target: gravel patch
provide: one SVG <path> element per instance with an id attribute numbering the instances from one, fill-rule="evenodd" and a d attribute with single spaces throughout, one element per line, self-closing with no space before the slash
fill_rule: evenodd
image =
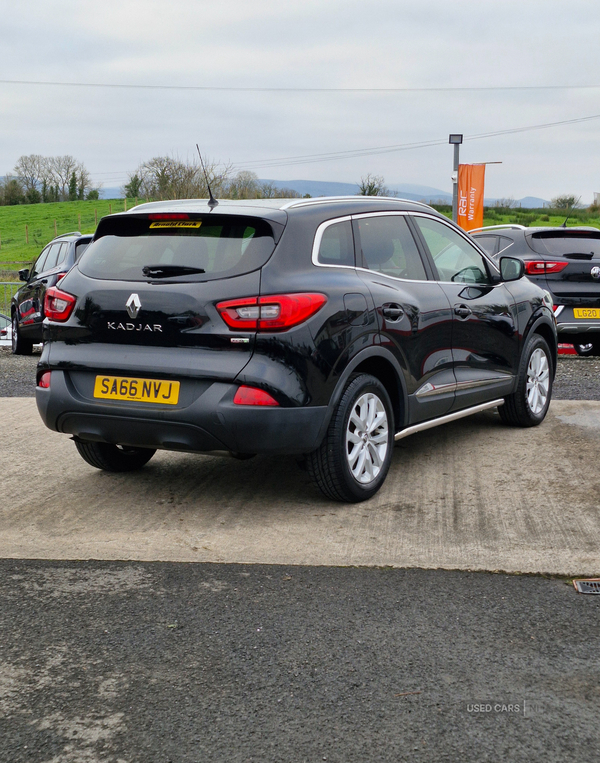
<path id="1" fill-rule="evenodd" d="M 560 356 L 552 397 L 564 400 L 600 400 L 600 357 Z M 35 395 L 35 381 L 36 367 L 41 354 L 41 349 L 35 348 L 32 356 L 14 356 L 9 346 L 0 346 L 0 397 L 31 397 Z"/>
<path id="2" fill-rule="evenodd" d="M 41 348 L 34 347 L 32 356 L 18 356 L 12 354 L 10 346 L 0 346 L 0 397 L 33 397 L 35 393 L 36 367 L 41 355 Z"/>

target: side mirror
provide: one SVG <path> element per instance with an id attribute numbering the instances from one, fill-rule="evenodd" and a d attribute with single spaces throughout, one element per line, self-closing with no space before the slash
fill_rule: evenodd
<path id="1" fill-rule="evenodd" d="M 521 279 L 525 272 L 523 261 L 517 258 L 506 256 L 500 257 L 500 269 L 502 280 L 506 282 L 515 281 Z"/>
<path id="2" fill-rule="evenodd" d="M 18 271 L 19 279 L 22 281 L 27 282 L 29 277 L 30 272 L 28 268 L 26 268 Z"/>

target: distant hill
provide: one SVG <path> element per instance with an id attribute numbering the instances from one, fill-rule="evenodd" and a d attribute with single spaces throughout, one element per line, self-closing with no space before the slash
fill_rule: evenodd
<path id="1" fill-rule="evenodd" d="M 321 196 L 348 195 L 356 195 L 360 187 L 356 184 L 323 181 L 295 180 L 283 181 L 277 180 L 264 180 L 260 182 L 271 182 L 278 188 L 288 188 L 297 192 L 303 196 L 307 193 L 314 197 Z M 432 187 L 406 183 L 404 184 L 389 184 L 389 189 L 400 198 L 417 201 L 423 201 L 427 203 L 452 203 L 452 193 Z M 524 208 L 542 208 L 550 202 L 540 198 L 528 196 L 516 201 L 517 206 Z M 493 206 L 497 199 L 493 198 L 485 198 L 485 206 Z"/>

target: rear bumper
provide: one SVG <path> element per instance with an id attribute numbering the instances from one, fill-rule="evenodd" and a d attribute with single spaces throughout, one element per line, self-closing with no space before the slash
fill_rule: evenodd
<path id="1" fill-rule="evenodd" d="M 590 322 L 581 321 L 577 323 L 574 322 L 570 323 L 557 323 L 557 329 L 559 334 L 566 334 L 570 335 L 577 334 L 589 334 L 596 333 L 600 334 L 600 321 Z"/>
<path id="2" fill-rule="evenodd" d="M 204 384 L 199 395 L 187 405 L 179 407 L 112 401 L 95 401 L 83 396 L 70 381 L 67 372 L 53 369 L 50 389 L 36 388 L 36 402 L 42 419 L 48 428 L 86 440 L 139 447 L 197 452 L 226 451 L 245 453 L 302 454 L 314 450 L 320 443 L 326 424 L 328 408 L 324 406 L 290 407 L 243 406 L 233 404 L 233 397 L 239 385 L 219 382 Z"/>

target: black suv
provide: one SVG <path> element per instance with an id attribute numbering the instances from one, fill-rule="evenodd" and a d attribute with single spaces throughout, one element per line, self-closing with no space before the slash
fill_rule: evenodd
<path id="1" fill-rule="evenodd" d="M 553 300 L 560 342 L 573 344 L 579 355 L 600 355 L 600 230 L 588 227 L 526 227 L 518 225 L 482 227 L 471 234 L 480 246 L 494 258 L 507 255 L 523 259 L 527 276 L 534 282 L 550 292 Z"/>
<path id="2" fill-rule="evenodd" d="M 48 244 L 37 258 L 31 270 L 27 268 L 19 271 L 19 280 L 27 282 L 15 294 L 11 301 L 12 341 L 12 352 L 16 354 L 31 354 L 33 344 L 42 342 L 44 312 L 43 308 L 46 289 L 56 285 L 74 264 L 92 240 L 92 235 L 83 235 L 77 231 L 58 236 Z"/>
<path id="3" fill-rule="evenodd" d="M 505 423 L 528 427 L 542 422 L 550 401 L 557 351 L 556 328 L 549 294 L 523 277 L 522 261 L 506 257 L 496 266 L 460 229 L 426 205 L 374 196 L 301 200 L 254 200 L 218 203 L 193 200 L 148 203 L 101 220 L 91 246 L 62 282 L 46 294 L 45 344 L 37 374 L 37 406 L 48 428 L 72 435 L 81 456 L 94 467 L 118 472 L 141 468 L 158 449 L 203 452 L 225 451 L 242 458 L 258 453 L 298 454 L 319 488 L 330 498 L 353 502 L 368 499 L 379 489 L 389 469 L 395 439 L 498 405 Z"/>

